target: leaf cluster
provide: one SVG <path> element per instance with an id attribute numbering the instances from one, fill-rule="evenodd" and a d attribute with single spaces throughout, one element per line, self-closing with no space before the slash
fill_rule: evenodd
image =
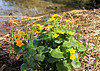
<path id="1" fill-rule="evenodd" d="M 50 22 L 53 27 L 48 29 L 50 30 L 48 31 L 44 29 L 39 33 L 38 32 L 38 36 L 36 37 L 28 43 L 26 43 L 26 40 L 23 40 L 24 45 L 22 47 L 18 47 L 15 42 L 14 47 L 14 48 L 17 54 L 23 54 L 23 64 L 21 66 L 21 71 L 27 70 L 28 71 L 40 70 L 41 71 L 70 71 L 70 70 L 72 67 L 77 68 L 81 66 L 81 63 L 79 63 L 78 51 L 85 51 L 86 49 L 87 48 L 83 45 L 73 37 L 73 35 L 68 34 L 67 31 L 70 31 L 75 32 L 75 29 L 71 29 L 63 28 L 60 26 L 55 26 L 58 25 L 60 22 L 57 18 L 53 21 L 48 20 L 44 25 L 46 27 L 49 25 L 46 23 Z M 71 53 L 67 50 L 72 48 L 77 51 L 74 53 L 73 53 L 75 56 L 75 60 L 71 60 L 70 57 Z M 60 35 L 56 38 L 52 36 L 55 34 L 59 34 Z M 65 33 L 63 34 L 59 33 L 56 31 L 61 31 Z"/>

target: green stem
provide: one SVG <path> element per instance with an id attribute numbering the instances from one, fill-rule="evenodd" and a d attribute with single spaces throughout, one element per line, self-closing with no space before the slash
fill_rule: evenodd
<path id="1" fill-rule="evenodd" d="M 96 55 L 94 65 L 93 63 L 93 67 L 95 67 L 96 63 L 97 62 L 99 58 L 98 55 Z"/>
<path id="2" fill-rule="evenodd" d="M 13 29 L 12 27 L 11 32 L 12 38 L 13 36 Z"/>
<path id="3" fill-rule="evenodd" d="M 26 39 L 28 43 L 28 34 L 26 34 Z"/>
<path id="4" fill-rule="evenodd" d="M 96 43 L 92 50 L 90 54 L 91 55 L 98 43 L 98 36 L 96 39 Z"/>
<path id="5" fill-rule="evenodd" d="M 30 42 L 32 40 L 33 36 L 33 32 L 31 32 L 30 35 Z"/>
<path id="6" fill-rule="evenodd" d="M 9 57 L 11 54 L 11 45 L 9 45 Z"/>
<path id="7" fill-rule="evenodd" d="M 89 39 L 88 44 L 86 50 L 85 52 L 84 50 L 81 60 L 83 60 L 84 56 L 85 56 L 87 51 L 89 47 L 90 40 Z"/>

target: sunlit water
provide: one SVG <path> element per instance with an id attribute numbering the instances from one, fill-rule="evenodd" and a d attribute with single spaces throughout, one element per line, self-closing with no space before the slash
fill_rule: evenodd
<path id="1" fill-rule="evenodd" d="M 51 13 L 55 13 L 59 12 L 66 11 L 73 9 L 80 8 L 80 7 L 77 3 L 73 3 L 69 0 L 4 0 L 0 0 L 0 16 L 9 16 L 10 12 L 11 14 L 12 12 L 13 16 L 33 16 L 41 14 Z M 1 32 L 5 32 L 7 30 L 3 29 L 6 27 L 1 25 L 3 24 L 0 24 L 1 28 L 0 26 L 0 35 L 1 34 Z M 10 18 L 4 18 L 0 17 L 0 21 L 10 20 L 8 19 Z M 56 1 L 58 2 L 56 3 L 55 1 Z M 2 33 L 3 35 L 5 33 Z M 69 4 L 68 2 L 69 1 Z"/>
<path id="2" fill-rule="evenodd" d="M 51 6 L 53 9 L 55 6 L 62 7 L 60 6 L 64 7 L 64 5 L 62 4 L 58 4 L 46 1 L 40 0 L 0 0 L 0 15 L 9 15 L 9 13 L 13 13 L 14 15 L 21 16 L 25 15 L 26 16 L 33 16 L 37 14 L 42 14 L 52 11 L 54 11 L 54 9 L 50 10 L 52 9 L 49 9 L 47 8 Z"/>

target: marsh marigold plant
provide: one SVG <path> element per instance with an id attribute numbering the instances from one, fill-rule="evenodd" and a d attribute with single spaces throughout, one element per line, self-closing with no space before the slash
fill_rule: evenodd
<path id="1" fill-rule="evenodd" d="M 80 64 L 78 54 L 77 52 L 85 51 L 86 49 L 87 48 L 74 38 L 75 30 L 76 29 L 70 29 L 66 28 L 66 26 L 63 27 L 60 23 L 62 22 L 59 20 L 63 19 L 63 17 L 57 14 L 55 14 L 51 16 L 52 17 L 48 19 L 44 24 L 44 26 L 42 25 L 44 28 L 42 28 L 40 24 L 33 24 L 32 28 L 33 28 L 32 30 L 33 34 L 38 34 L 33 36 L 36 36 L 34 38 L 34 39 L 29 40 L 29 42 L 26 41 L 26 39 L 21 40 L 23 39 L 17 37 L 16 39 L 15 37 L 14 47 L 16 54 L 22 54 L 23 56 L 22 61 L 23 59 L 23 63 L 20 68 L 20 71 L 36 71 L 34 70 L 39 71 L 71 71 L 71 69 L 72 67 L 77 68 L 81 66 L 81 62 Z M 66 19 L 66 23 L 73 23 L 75 22 L 70 22 L 70 21 Z M 49 27 L 49 30 L 44 29 L 46 28 Z M 31 35 L 32 38 L 33 35 Z M 40 28 L 42 29 L 39 29 Z"/>

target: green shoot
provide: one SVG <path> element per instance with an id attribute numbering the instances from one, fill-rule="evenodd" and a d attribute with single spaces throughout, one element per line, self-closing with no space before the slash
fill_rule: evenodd
<path id="1" fill-rule="evenodd" d="M 80 37 L 79 33 L 80 29 L 80 25 L 77 30 L 77 34 L 76 35 L 77 41 L 80 41 Z M 79 56 L 81 53 L 82 52 L 79 52 Z"/>
<path id="2" fill-rule="evenodd" d="M 11 56 L 11 45 L 9 45 L 9 56 Z"/>
<path id="3" fill-rule="evenodd" d="M 23 40 L 25 40 L 25 37 L 22 35 Z"/>
<path id="4" fill-rule="evenodd" d="M 83 43 L 84 46 L 86 46 L 86 40 L 84 40 Z"/>
<path id="5" fill-rule="evenodd" d="M 11 32 L 12 38 L 13 36 L 13 29 L 12 27 Z"/>
<path id="6" fill-rule="evenodd" d="M 26 35 L 28 32 L 28 26 L 26 29 Z"/>
<path id="7" fill-rule="evenodd" d="M 96 63 L 97 62 L 99 58 L 98 55 L 96 55 L 94 65 L 93 63 L 93 67 L 95 67 Z"/>
<path id="8" fill-rule="evenodd" d="M 28 42 L 28 34 L 26 34 L 26 39 Z"/>
<path id="9" fill-rule="evenodd" d="M 31 41 L 33 37 L 33 33 L 31 31 L 30 36 L 30 41 Z"/>
<path id="10" fill-rule="evenodd" d="M 79 33 L 80 29 L 80 25 L 77 30 L 77 35 L 76 36 L 78 41 L 80 41 L 80 37 Z"/>
<path id="11" fill-rule="evenodd" d="M 83 60 L 84 56 L 85 56 L 87 51 L 89 47 L 90 40 L 89 39 L 88 44 L 86 50 L 85 52 L 84 50 L 81 60 Z"/>
<path id="12" fill-rule="evenodd" d="M 97 45 L 98 41 L 98 36 L 96 39 L 96 43 L 92 50 L 90 54 L 91 55 Z"/>

